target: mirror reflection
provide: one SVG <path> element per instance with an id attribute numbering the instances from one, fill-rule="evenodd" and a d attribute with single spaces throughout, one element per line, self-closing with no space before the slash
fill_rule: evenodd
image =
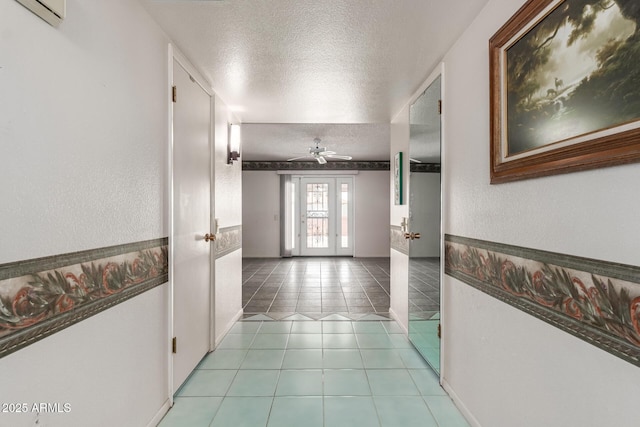
<path id="1" fill-rule="evenodd" d="M 440 369 L 440 341 L 439 337 L 440 309 L 440 269 L 441 227 L 440 215 L 441 195 L 441 175 L 440 171 L 441 155 L 441 130 L 440 115 L 441 79 L 439 76 L 416 101 L 410 108 L 410 134 L 409 211 L 409 233 L 420 233 L 420 238 L 411 240 L 409 248 L 409 338 L 428 363 L 437 373 Z"/>

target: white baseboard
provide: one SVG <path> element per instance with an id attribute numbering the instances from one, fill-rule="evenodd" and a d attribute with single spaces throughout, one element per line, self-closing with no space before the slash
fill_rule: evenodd
<path id="1" fill-rule="evenodd" d="M 444 389 L 448 394 L 453 401 L 456 406 L 471 426 L 472 427 L 482 427 L 480 423 L 473 415 L 466 406 L 459 398 L 455 392 L 444 378 L 441 382 Z"/>
<path id="2" fill-rule="evenodd" d="M 242 318 L 243 314 L 243 309 L 241 308 L 232 318 L 231 320 L 226 326 L 223 332 L 220 336 L 216 337 L 215 344 L 216 349 L 217 347 L 225 336 L 227 335 L 230 330 L 237 321 Z"/>
<path id="3" fill-rule="evenodd" d="M 408 336 L 408 331 L 406 327 L 398 320 L 399 317 L 391 307 L 389 310 L 389 313 L 392 319 L 394 319 L 401 328 L 406 336 L 407 334 Z"/>
<path id="4" fill-rule="evenodd" d="M 163 404 L 159 410 L 146 426 L 149 427 L 156 427 L 169 410 L 171 406 L 170 401 L 168 398 Z"/>
<path id="5" fill-rule="evenodd" d="M 236 323 L 236 322 L 242 318 L 243 314 L 243 309 L 241 308 L 236 314 L 233 319 L 231 323 L 231 326 Z"/>

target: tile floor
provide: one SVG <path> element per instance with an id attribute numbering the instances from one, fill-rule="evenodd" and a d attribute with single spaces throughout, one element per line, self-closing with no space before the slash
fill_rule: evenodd
<path id="1" fill-rule="evenodd" d="M 301 313 L 316 319 L 327 313 L 355 314 L 362 313 L 388 314 L 390 281 L 389 272 L 389 258 L 350 258 L 340 257 L 326 258 L 322 257 L 304 258 L 297 257 L 282 259 L 243 259 L 243 311 L 248 316 L 258 313 L 280 314 L 282 318 L 291 313 Z"/>
<path id="2" fill-rule="evenodd" d="M 236 323 L 215 351 L 206 356 L 176 395 L 174 406 L 160 423 L 161 427 L 181 426 L 246 427 L 341 427 L 412 427 L 468 427 L 467 423 L 439 385 L 437 377 L 412 346 L 394 321 L 241 321 Z"/>
<path id="3" fill-rule="evenodd" d="M 440 361 L 440 342 L 437 331 L 440 320 L 440 258 L 411 258 L 409 264 L 409 300 L 410 338 L 412 342 L 435 371 L 439 373 Z"/>
<path id="4" fill-rule="evenodd" d="M 429 319 L 440 310 L 440 258 L 411 258 L 409 265 L 409 311 L 412 319 Z"/>

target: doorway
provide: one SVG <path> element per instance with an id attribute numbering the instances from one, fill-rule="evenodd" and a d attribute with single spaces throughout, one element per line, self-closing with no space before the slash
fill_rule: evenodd
<path id="1" fill-rule="evenodd" d="M 292 255 L 296 256 L 353 256 L 353 203 L 354 198 L 353 177 L 344 177 L 307 176 L 303 177 L 292 177 L 292 183 L 294 191 L 292 201 L 293 218 L 289 226 L 292 230 L 292 235 L 296 237 L 293 244 Z"/>
<path id="2" fill-rule="evenodd" d="M 172 331 L 172 392 L 176 392 L 211 347 L 212 315 L 212 273 L 211 260 L 213 239 L 211 235 L 212 201 L 211 185 L 212 167 L 211 133 L 212 103 L 211 95 L 193 78 L 186 63 L 174 56 L 172 66 L 172 82 L 174 97 L 172 105 L 172 194 L 171 235 Z"/>

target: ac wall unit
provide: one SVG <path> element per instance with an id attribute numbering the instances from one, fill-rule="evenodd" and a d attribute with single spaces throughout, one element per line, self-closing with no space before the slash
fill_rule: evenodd
<path id="1" fill-rule="evenodd" d="M 61 23 L 65 16 L 66 6 L 66 0 L 17 0 L 17 1 L 54 27 L 56 27 Z"/>

